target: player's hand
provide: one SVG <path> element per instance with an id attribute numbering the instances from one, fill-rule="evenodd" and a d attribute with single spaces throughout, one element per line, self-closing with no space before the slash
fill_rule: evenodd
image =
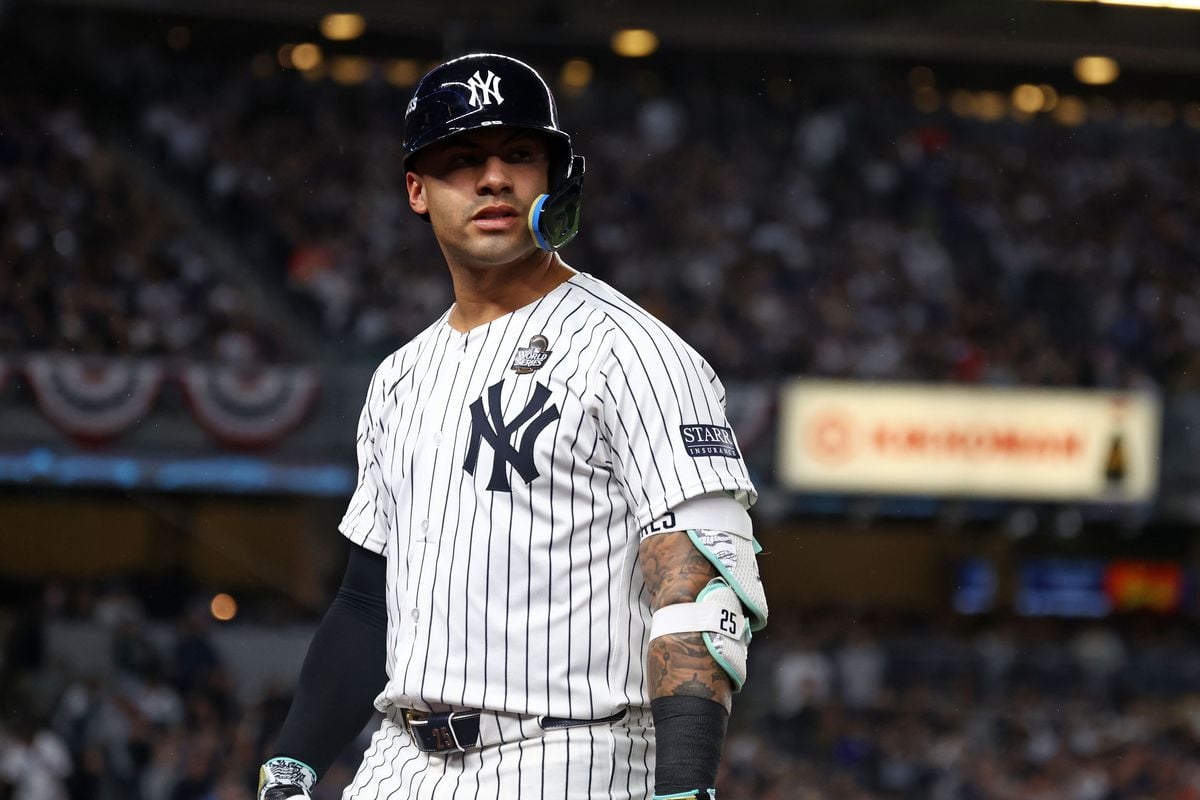
<path id="1" fill-rule="evenodd" d="M 264 763 L 260 769 L 257 800 L 288 800 L 292 798 L 300 798 L 304 800 L 311 800 L 310 792 L 316 782 L 316 773 L 303 762 L 284 757 L 275 757 Z"/>

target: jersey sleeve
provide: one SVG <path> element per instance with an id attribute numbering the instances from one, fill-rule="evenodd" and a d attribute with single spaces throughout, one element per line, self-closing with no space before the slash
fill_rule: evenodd
<path id="1" fill-rule="evenodd" d="M 726 493 L 748 507 L 758 498 L 725 412 L 725 390 L 707 362 L 675 335 L 663 329 L 634 338 L 620 331 L 611 334 L 612 345 L 593 372 L 601 435 L 609 444 L 613 469 L 641 528 L 685 500 L 718 492 Z"/>
<path id="2" fill-rule="evenodd" d="M 339 526 L 340 532 L 353 542 L 377 554 L 386 555 L 387 535 L 387 521 L 391 511 L 390 496 L 385 487 L 380 462 L 382 391 L 382 368 L 374 374 L 359 420 L 356 443 L 358 471 L 356 487 Z"/>

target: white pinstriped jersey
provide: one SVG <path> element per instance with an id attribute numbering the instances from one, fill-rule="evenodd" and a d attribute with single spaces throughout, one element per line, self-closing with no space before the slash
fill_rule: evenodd
<path id="1" fill-rule="evenodd" d="M 727 491 L 748 506 L 756 495 L 724 413 L 724 389 L 707 363 L 679 337 L 627 298 L 588 274 L 579 273 L 537 301 L 463 334 L 448 326 L 448 313 L 381 364 L 372 380 L 358 427 L 358 485 L 340 527 L 351 541 L 387 556 L 388 682 L 376 705 L 381 709 L 463 707 L 576 718 L 600 718 L 628 706 L 649 706 L 643 671 L 651 614 L 637 556 L 640 529 L 687 498 Z"/>

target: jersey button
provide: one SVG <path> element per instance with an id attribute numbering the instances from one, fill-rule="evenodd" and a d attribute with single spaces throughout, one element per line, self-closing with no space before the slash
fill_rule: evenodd
<path id="1" fill-rule="evenodd" d="M 439 445 L 442 443 L 443 437 L 442 433 L 439 431 L 433 434 L 433 441 L 435 445 Z"/>
<path id="2" fill-rule="evenodd" d="M 410 615 L 414 623 L 418 623 L 420 614 L 419 610 L 414 608 L 412 610 Z"/>
<path id="3" fill-rule="evenodd" d="M 429 519 L 421 520 L 420 527 L 422 531 L 427 531 L 429 527 Z"/>

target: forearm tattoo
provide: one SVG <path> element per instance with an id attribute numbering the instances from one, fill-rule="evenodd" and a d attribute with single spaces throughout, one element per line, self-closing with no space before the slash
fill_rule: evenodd
<path id="1" fill-rule="evenodd" d="M 647 676 L 651 699 L 673 695 L 695 696 L 721 703 L 728 710 L 731 705 L 731 688 L 728 676 L 716 663 L 705 647 L 701 633 L 681 633 L 662 636 L 651 642 L 647 659 Z M 644 577 L 654 611 L 671 604 L 692 602 L 710 579 L 716 575 L 715 569 L 691 542 L 686 533 L 676 532 L 650 536 L 641 543 L 639 552 Z"/>

